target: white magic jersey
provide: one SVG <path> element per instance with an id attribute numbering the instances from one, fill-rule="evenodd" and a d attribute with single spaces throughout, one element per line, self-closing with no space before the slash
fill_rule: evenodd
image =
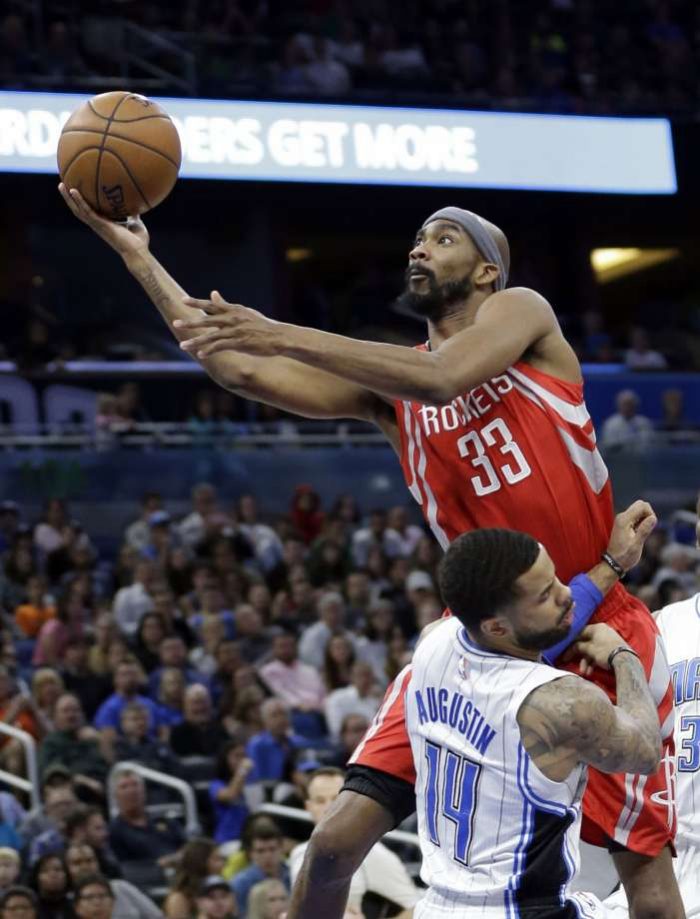
<path id="1" fill-rule="evenodd" d="M 700 593 L 692 598 L 666 606 L 659 614 L 656 620 L 664 642 L 671 672 L 674 692 L 676 763 L 676 798 L 678 819 L 676 840 L 677 848 L 700 847 Z"/>
<path id="2" fill-rule="evenodd" d="M 576 768 L 565 782 L 550 781 L 538 770 L 522 746 L 516 714 L 525 698 L 539 685 L 570 675 L 543 664 L 484 651 L 472 642 L 456 616 L 441 623 L 420 644 L 414 656 L 406 700 L 406 719 L 417 775 L 416 795 L 423 864 L 421 875 L 430 890 L 416 909 L 416 916 L 503 915 L 512 919 L 523 914 L 556 917 L 597 914 L 596 900 L 583 895 L 576 901 L 568 897 L 568 883 L 578 867 L 578 840 L 580 825 L 580 803 L 586 780 L 585 767 Z"/>

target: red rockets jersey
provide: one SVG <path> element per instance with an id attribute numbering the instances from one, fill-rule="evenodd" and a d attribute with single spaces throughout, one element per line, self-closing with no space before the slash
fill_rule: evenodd
<path id="1" fill-rule="evenodd" d="M 583 400 L 583 385 L 563 381 L 520 361 L 500 375 L 441 407 L 405 401 L 394 402 L 401 439 L 401 464 L 410 491 L 419 504 L 430 527 L 444 549 L 462 532 L 478 528 L 506 528 L 528 532 L 545 546 L 554 562 L 558 577 L 564 582 L 596 565 L 609 540 L 614 514 L 609 474 L 597 448 L 592 422 Z"/>

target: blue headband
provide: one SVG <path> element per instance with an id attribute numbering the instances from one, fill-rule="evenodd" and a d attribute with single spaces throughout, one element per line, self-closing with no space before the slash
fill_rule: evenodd
<path id="1" fill-rule="evenodd" d="M 452 206 L 448 206 L 437 211 L 428 218 L 421 227 L 424 228 L 430 223 L 436 220 L 444 220 L 453 222 L 461 226 L 470 237 L 479 252 L 486 261 L 496 265 L 499 269 L 499 274 L 494 284 L 497 291 L 505 288 L 507 281 L 507 270 L 502 256 L 497 244 L 486 227 L 481 217 L 470 211 Z"/>

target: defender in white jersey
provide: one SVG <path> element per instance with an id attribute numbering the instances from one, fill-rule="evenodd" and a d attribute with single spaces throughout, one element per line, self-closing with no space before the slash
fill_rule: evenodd
<path id="1" fill-rule="evenodd" d="M 423 862 L 422 877 L 429 890 L 414 912 L 416 919 L 475 915 L 559 919 L 605 915 L 599 900 L 587 894 L 570 894 L 568 885 L 578 866 L 580 804 L 585 784 L 587 762 L 604 771 L 654 772 L 658 767 L 661 748 L 660 724 L 641 664 L 633 650 L 607 625 L 597 624 L 583 631 L 578 647 L 589 665 L 613 669 L 616 678 L 617 706 L 594 684 L 540 662 L 540 653 L 567 633 L 572 621 L 570 590 L 559 582 L 546 550 L 530 536 L 508 530 L 478 530 L 461 535 L 449 548 L 441 565 L 441 594 L 455 616 L 439 623 L 420 644 L 413 659 L 406 701 L 406 718 L 418 780 L 416 793 Z"/>

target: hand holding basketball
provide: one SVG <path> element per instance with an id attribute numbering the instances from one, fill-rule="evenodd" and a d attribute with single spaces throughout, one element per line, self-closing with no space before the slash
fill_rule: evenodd
<path id="1" fill-rule="evenodd" d="M 131 217 L 124 223 L 117 223 L 99 215 L 88 205 L 77 189 L 68 189 L 64 183 L 59 183 L 59 191 L 68 206 L 75 216 L 87 225 L 109 245 L 123 257 L 147 250 L 149 245 L 149 234 L 142 220 L 138 217 Z"/>

